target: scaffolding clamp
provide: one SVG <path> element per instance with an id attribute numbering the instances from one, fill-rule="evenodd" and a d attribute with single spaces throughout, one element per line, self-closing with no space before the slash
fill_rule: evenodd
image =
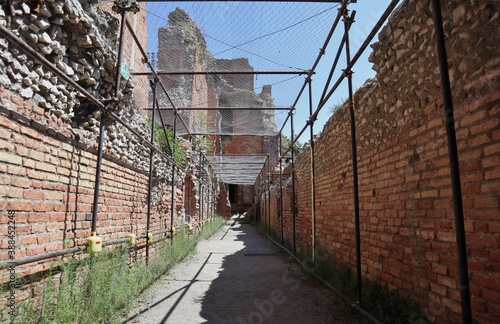
<path id="1" fill-rule="evenodd" d="M 112 7 L 112 10 L 117 13 L 128 12 L 130 11 L 134 13 L 134 14 L 139 12 L 140 11 L 140 7 L 138 5 L 136 0 L 123 0 L 119 1 L 115 1 Z"/>
<path id="2" fill-rule="evenodd" d="M 348 69 L 342 69 L 343 73 L 344 76 L 349 78 L 352 77 L 353 72 L 354 73 L 351 69 L 347 70 Z"/>
<path id="3" fill-rule="evenodd" d="M 136 245 L 136 235 L 132 233 L 128 233 L 130 234 L 127 234 L 127 236 L 129 239 L 128 245 L 131 247 Z"/>
<path id="4" fill-rule="evenodd" d="M 120 110 L 119 109 L 120 100 L 118 98 L 112 97 L 114 98 L 110 98 L 102 99 L 101 102 L 107 107 L 104 109 L 102 109 L 103 114 L 104 113 L 109 109 L 116 111 Z"/>

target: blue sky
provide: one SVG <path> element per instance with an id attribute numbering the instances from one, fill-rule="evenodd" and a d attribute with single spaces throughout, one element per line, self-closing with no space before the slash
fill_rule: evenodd
<path id="1" fill-rule="evenodd" d="M 247 57 L 256 71 L 297 71 L 301 69 L 310 69 L 317 57 L 335 18 L 339 4 L 335 3 L 322 3 L 232 2 L 167 2 L 165 3 L 148 3 L 148 23 L 150 30 L 148 51 L 156 51 L 157 45 L 156 37 L 158 28 L 167 24 L 167 14 L 177 7 L 183 8 L 199 26 L 206 39 L 208 49 L 218 58 L 228 58 Z M 358 3 L 348 5 L 350 10 L 356 10 L 356 19 L 350 34 L 352 56 L 356 52 L 391 0 L 358 0 Z M 274 102 L 278 106 L 288 107 L 293 104 L 304 81 L 305 76 L 278 75 L 280 76 L 255 76 L 255 92 L 260 92 L 260 86 L 272 83 Z M 321 94 L 333 60 L 342 37 L 344 28 L 341 21 L 313 77 L 313 103 L 315 107 Z M 359 87 L 368 79 L 375 75 L 368 60 L 371 50 L 369 47 L 354 68 L 353 83 L 355 88 Z M 347 97 L 347 87 L 345 81 L 322 110 L 315 125 L 315 133 L 320 132 L 331 113 L 331 108 Z M 296 133 L 301 130 L 309 116 L 308 96 L 305 92 L 296 107 L 295 124 Z M 346 63 L 345 54 L 342 54 L 333 82 L 337 80 Z M 277 112 L 276 123 L 280 128 L 286 116 L 286 112 Z M 308 135 L 299 140 L 303 142 L 308 141 Z M 289 123 L 284 129 L 289 130 Z"/>

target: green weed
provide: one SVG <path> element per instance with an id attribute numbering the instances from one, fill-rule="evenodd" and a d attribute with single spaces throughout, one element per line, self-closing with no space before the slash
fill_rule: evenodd
<path id="1" fill-rule="evenodd" d="M 134 300 L 149 286 L 167 272 L 174 265 L 194 251 L 199 240 L 208 238 L 220 229 L 226 221 L 220 217 L 216 217 L 213 221 L 205 223 L 201 235 L 189 236 L 184 229 L 178 231 L 172 242 L 165 240 L 157 245 L 156 255 L 150 261 L 148 266 L 142 262 L 134 262 L 130 256 L 133 252 L 128 248 L 117 247 L 112 251 L 104 251 L 95 256 L 86 258 L 80 261 L 70 258 L 59 261 L 52 267 L 59 269 L 60 273 L 47 275 L 42 285 L 41 295 L 18 303 L 16 314 L 8 319 L 13 323 L 29 324 L 34 323 L 77 323 L 81 324 L 108 323 L 120 323 L 120 314 L 127 312 L 132 305 Z"/>

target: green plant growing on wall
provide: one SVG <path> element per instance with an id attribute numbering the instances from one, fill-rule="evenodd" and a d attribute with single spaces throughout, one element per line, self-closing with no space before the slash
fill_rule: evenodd
<path id="1" fill-rule="evenodd" d="M 172 157 L 177 165 L 184 165 L 187 159 L 187 155 L 185 151 L 182 147 L 180 142 L 174 135 L 171 129 L 165 127 L 166 137 L 162 126 L 155 122 L 154 129 L 154 133 L 155 143 L 159 148 L 161 150 L 166 153 L 172 151 Z M 150 127 L 151 127 L 151 120 L 147 120 Z"/>
<path id="2" fill-rule="evenodd" d="M 208 129 L 211 124 L 212 126 L 214 122 L 213 120 L 213 116 L 210 116 L 200 111 L 196 113 L 193 123 L 194 129 L 199 133 L 208 133 Z M 199 135 L 196 139 L 193 140 L 193 144 L 197 150 L 207 151 L 213 149 L 213 140 L 210 139 L 203 135 Z"/>
<path id="3" fill-rule="evenodd" d="M 291 139 L 290 139 L 287 137 L 282 135 L 282 147 L 281 154 L 285 153 L 286 149 L 287 151 L 291 145 Z M 296 157 L 302 150 L 303 146 L 299 141 L 296 141 L 293 147 L 294 153 Z"/>
<path id="4" fill-rule="evenodd" d="M 340 113 L 344 108 L 346 105 L 347 107 L 347 98 L 341 98 L 337 103 L 331 107 L 330 108 L 330 113 L 335 116 L 336 115 Z"/>

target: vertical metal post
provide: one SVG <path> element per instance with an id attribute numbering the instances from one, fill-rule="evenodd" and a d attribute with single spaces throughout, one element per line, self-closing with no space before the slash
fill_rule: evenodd
<path id="1" fill-rule="evenodd" d="M 291 108 L 290 113 L 291 135 L 291 139 L 292 147 L 290 148 L 291 152 L 292 174 L 292 237 L 293 253 L 296 254 L 296 204 L 295 171 L 295 155 L 294 150 L 295 142 L 293 116 L 293 108 Z"/>
<path id="2" fill-rule="evenodd" d="M 187 204 L 187 215 L 190 215 L 191 196 L 191 176 L 188 177 L 187 190 L 188 195 Z"/>
<path id="3" fill-rule="evenodd" d="M 313 109 L 312 96 L 312 81 L 310 78 L 308 83 L 309 93 L 309 102 L 310 120 L 308 121 L 310 130 L 310 147 L 311 179 L 311 214 L 312 242 L 312 261 L 315 262 L 316 238 L 316 208 L 315 204 L 316 202 L 315 181 L 315 170 L 314 147 L 314 120 L 312 120 Z"/>
<path id="4" fill-rule="evenodd" d="M 209 179 L 208 184 L 207 195 L 207 203 L 208 201 L 207 210 L 207 219 L 210 219 L 211 217 L 211 209 L 212 191 L 212 184 L 211 179 Z M 208 175 L 209 178 L 211 177 Z"/>
<path id="5" fill-rule="evenodd" d="M 283 160 L 281 156 L 282 148 L 282 135 L 280 132 L 279 137 L 279 157 L 280 155 L 279 167 L 280 171 L 279 176 L 280 193 L 279 195 L 280 199 L 278 208 L 279 208 L 280 223 L 281 231 L 281 245 L 284 245 L 284 225 L 283 204 L 283 185 L 282 181 L 283 175 Z"/>
<path id="6" fill-rule="evenodd" d="M 121 66 L 123 58 L 124 33 L 125 29 L 124 30 L 125 24 L 125 10 L 121 10 L 121 22 L 120 31 L 119 46 L 118 50 L 117 69 L 115 79 L 115 98 L 118 98 L 119 92 L 119 87 L 121 79 Z"/>
<path id="7" fill-rule="evenodd" d="M 100 117 L 98 148 L 96 166 L 95 184 L 92 210 L 92 214 L 91 235 L 96 237 L 97 233 L 98 200 L 100 187 L 100 183 L 102 164 L 102 159 L 105 125 L 105 112 L 103 111 Z M 115 91 L 114 95 L 118 99 L 120 78 L 121 77 L 120 68 L 122 60 L 123 45 L 125 21 L 125 11 L 121 11 L 121 20 L 120 33 L 118 53 L 117 64 L 118 64 L 116 73 L 115 84 Z"/>
<path id="8" fill-rule="evenodd" d="M 173 130 L 172 153 L 172 170 L 171 197 L 171 211 L 170 234 L 170 239 L 172 243 L 173 241 L 174 228 L 175 206 L 175 175 L 176 163 L 175 159 L 176 149 L 176 145 L 177 145 L 175 140 L 176 136 L 177 118 L 177 113 L 175 110 L 174 113 Z"/>
<path id="9" fill-rule="evenodd" d="M 218 201 L 218 198 L 216 194 L 216 189 L 218 186 L 218 184 L 215 177 L 215 174 L 212 175 L 213 189 L 213 205 L 212 214 L 212 218 L 214 218 L 216 214 L 216 201 Z"/>
<path id="10" fill-rule="evenodd" d="M 218 201 L 218 199 L 216 195 L 216 189 L 218 185 L 216 181 L 215 174 L 212 175 L 213 189 L 213 201 L 212 214 L 212 218 L 214 218 L 216 214 L 216 201 Z"/>
<path id="11" fill-rule="evenodd" d="M 268 152 L 267 159 L 267 199 L 268 219 L 268 234 L 272 233 L 271 232 L 271 196 L 270 187 L 271 183 L 270 172 L 270 155 Z"/>
<path id="12" fill-rule="evenodd" d="M 210 201 L 209 208 L 209 218 L 213 218 L 214 213 L 213 209 L 214 203 L 215 205 L 214 190 L 214 185 L 213 178 L 212 174 L 209 175 L 210 191 L 210 196 L 209 203 Z"/>
<path id="13" fill-rule="evenodd" d="M 472 323 L 470 292 L 469 281 L 467 257 L 467 249 L 464 222 L 458 154 L 454 124 L 455 120 L 454 115 L 448 68 L 447 57 L 440 2 L 439 0 L 432 0 L 433 15 L 436 34 L 437 47 L 439 62 L 441 81 L 444 113 L 447 135 L 448 149 L 452 187 L 452 191 L 454 210 L 455 226 L 457 246 L 457 255 L 459 267 L 459 277 L 460 283 L 459 287 L 461 298 L 462 319 L 463 323 Z"/>
<path id="14" fill-rule="evenodd" d="M 93 201 L 92 216 L 91 235 L 96 237 L 97 233 L 96 226 L 97 228 L 98 205 L 98 201 L 100 186 L 100 181 L 102 164 L 103 144 L 103 137 L 105 129 L 104 125 L 105 123 L 105 119 L 104 112 L 102 112 L 100 117 L 99 136 L 98 148 L 96 166 L 95 184 Z"/>
<path id="15" fill-rule="evenodd" d="M 353 175 L 353 184 L 354 206 L 355 230 L 356 252 L 356 302 L 360 303 L 362 296 L 361 265 L 360 230 L 359 203 L 358 181 L 357 158 L 356 135 L 354 107 L 353 96 L 352 71 L 344 71 L 347 77 L 348 84 L 349 98 L 348 102 L 349 106 L 350 119 L 351 135 L 352 161 Z M 346 53 L 347 67 L 350 63 L 351 59 L 350 52 L 349 31 L 351 22 L 351 18 L 346 10 L 344 14 L 345 37 L 346 47 Z"/>
<path id="16" fill-rule="evenodd" d="M 153 176 L 153 169 L 154 151 L 151 147 L 150 154 L 149 158 L 150 158 L 148 178 L 147 208 L 147 217 L 146 230 L 147 236 L 148 238 L 150 233 L 151 213 L 151 199 L 153 187 L 152 174 Z M 155 110 L 156 98 L 157 80 L 151 81 L 150 79 L 150 85 L 152 89 L 153 101 L 153 105 L 151 121 L 151 130 L 150 143 L 154 146 L 155 130 Z M 149 244 L 146 244 L 146 265 L 149 265 Z"/>
<path id="17" fill-rule="evenodd" d="M 204 203 L 205 196 L 204 191 L 205 193 L 205 186 L 202 185 L 201 187 L 201 191 L 200 198 L 201 205 L 200 209 L 201 221 L 203 221 L 204 217 L 204 209 L 205 201 Z"/>
<path id="18" fill-rule="evenodd" d="M 199 160 L 199 189 L 198 193 L 199 197 L 199 206 L 200 220 L 203 220 L 202 205 L 202 152 L 200 147 Z"/>

